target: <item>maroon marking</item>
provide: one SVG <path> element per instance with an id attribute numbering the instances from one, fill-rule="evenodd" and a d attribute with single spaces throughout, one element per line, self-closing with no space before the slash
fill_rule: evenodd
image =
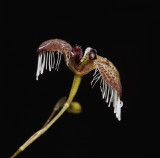
<path id="1" fill-rule="evenodd" d="M 76 47 L 73 47 L 72 51 L 71 58 L 75 60 L 75 61 L 77 65 L 79 63 L 81 58 L 82 58 L 82 51 L 81 47 L 77 46 L 74 46 Z"/>
<path id="2" fill-rule="evenodd" d="M 119 74 L 118 76 L 118 71 L 115 69 L 108 69 L 108 65 L 105 65 L 105 63 L 101 64 L 103 63 L 97 63 L 97 65 L 99 69 L 100 73 L 102 76 L 102 77 L 106 83 L 112 87 L 112 88 L 116 90 L 119 96 L 123 95 L 122 94 L 122 89 Z M 115 65 L 109 65 L 112 67 Z"/>
<path id="3" fill-rule="evenodd" d="M 63 40 L 59 39 L 50 39 L 52 40 L 48 40 L 44 42 L 38 47 L 37 52 L 39 54 L 42 52 L 51 51 L 66 52 L 64 53 L 68 52 L 71 52 L 72 50 L 72 48 L 70 44 Z"/>

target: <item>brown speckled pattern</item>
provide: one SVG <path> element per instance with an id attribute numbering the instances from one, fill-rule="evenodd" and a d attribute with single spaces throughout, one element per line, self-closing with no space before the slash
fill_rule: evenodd
<path id="1" fill-rule="evenodd" d="M 118 71 L 115 66 L 114 66 L 112 62 L 111 62 L 105 58 L 101 59 L 103 58 L 99 56 L 99 60 L 100 59 L 98 63 L 98 60 L 95 62 L 99 70 L 101 75 L 102 75 L 103 80 L 114 89 L 117 91 L 119 96 L 123 95 L 122 94 L 122 88 L 120 80 L 120 76 Z"/>
<path id="2" fill-rule="evenodd" d="M 62 53 L 65 52 L 63 53 L 71 52 L 72 50 L 72 48 L 70 44 L 63 40 L 59 39 L 50 39 L 52 40 L 48 40 L 44 42 L 38 47 L 37 52 L 39 54 L 43 52 L 50 51 L 57 51 Z"/>
<path id="3" fill-rule="evenodd" d="M 64 59 L 68 67 L 77 75 L 83 76 L 84 75 L 88 73 L 92 70 L 98 67 L 99 70 L 101 75 L 102 75 L 103 80 L 114 89 L 117 90 L 119 96 L 121 96 L 122 92 L 122 89 L 120 80 L 120 76 L 118 71 L 114 65 L 108 60 L 107 59 L 100 56 L 96 55 L 96 58 L 94 60 L 90 60 L 89 56 L 90 52 L 86 52 L 84 56 L 82 58 L 79 63 L 76 63 L 75 58 L 72 54 L 72 47 L 70 44 L 63 40 L 59 39 L 50 39 L 52 40 L 48 40 L 42 43 L 37 50 L 37 53 L 40 54 L 43 52 L 52 51 L 56 51 L 61 53 L 64 55 Z"/>

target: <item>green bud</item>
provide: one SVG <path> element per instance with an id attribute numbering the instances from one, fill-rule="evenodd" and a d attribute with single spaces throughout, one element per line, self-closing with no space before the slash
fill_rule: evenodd
<path id="1" fill-rule="evenodd" d="M 69 108 L 66 110 L 70 113 L 78 114 L 81 113 L 82 109 L 81 104 L 80 103 L 75 101 L 76 102 L 73 102 L 71 103 Z"/>

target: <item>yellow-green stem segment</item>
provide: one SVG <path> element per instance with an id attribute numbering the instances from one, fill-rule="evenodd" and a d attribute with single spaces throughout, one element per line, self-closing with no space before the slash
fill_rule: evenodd
<path id="1" fill-rule="evenodd" d="M 11 157 L 11 158 L 15 158 L 19 153 L 25 149 L 38 138 L 48 130 L 54 123 L 66 110 L 70 105 L 70 103 L 71 103 L 73 99 L 76 94 L 80 84 L 81 80 L 82 77 L 77 75 L 74 75 L 74 77 L 72 85 L 69 96 L 66 102 L 63 107 L 55 117 L 43 128 L 38 131 L 34 134 L 20 147 L 19 148 Z"/>

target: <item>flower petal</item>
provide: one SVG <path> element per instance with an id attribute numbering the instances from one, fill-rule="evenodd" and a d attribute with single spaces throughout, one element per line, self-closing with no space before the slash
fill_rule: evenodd
<path id="1" fill-rule="evenodd" d="M 98 58 L 95 62 L 96 65 L 104 81 L 110 86 L 117 91 L 119 97 L 120 96 L 122 95 L 122 88 L 120 80 L 120 76 L 118 71 L 115 66 L 114 66 L 112 62 L 111 62 L 105 58 L 104 57 L 102 61 L 102 57 L 98 56 Z"/>

